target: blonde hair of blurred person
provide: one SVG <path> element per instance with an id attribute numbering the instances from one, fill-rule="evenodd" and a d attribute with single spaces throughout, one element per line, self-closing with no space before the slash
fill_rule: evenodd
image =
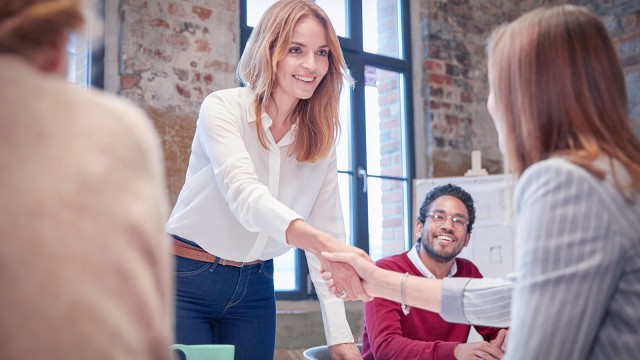
<path id="1" fill-rule="evenodd" d="M 142 111 L 116 97 L 78 88 L 66 82 L 67 62 L 66 44 L 69 36 L 83 26 L 85 6 L 78 0 L 2 0 L 0 4 L 0 136 L 0 164 L 3 174 L 0 178 L 0 232 L 5 244 L 0 256 L 0 357 L 4 359 L 159 359 L 167 356 L 168 345 L 172 342 L 172 300 L 169 255 L 162 228 L 166 216 L 166 199 L 159 141 L 148 118 Z"/>
<path id="2" fill-rule="evenodd" d="M 68 37 L 74 31 L 80 29 L 84 22 L 80 0 L 60 0 L 56 1 L 30 0 L 5 0 L 0 5 L 0 53 L 19 55 L 32 63 L 42 71 L 49 73 L 66 74 L 67 68 L 66 56 L 61 55 L 65 50 Z"/>

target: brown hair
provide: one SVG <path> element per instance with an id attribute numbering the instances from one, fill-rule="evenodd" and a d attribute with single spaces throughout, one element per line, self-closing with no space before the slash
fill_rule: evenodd
<path id="1" fill-rule="evenodd" d="M 80 0 L 1 0 L 0 5 L 0 53 L 11 53 L 26 56 L 32 52 L 46 48 L 66 33 L 78 29 L 83 23 L 84 19 L 81 8 Z"/>
<path id="2" fill-rule="evenodd" d="M 628 117 L 627 97 L 622 69 L 612 42 L 600 20 L 586 8 L 572 5 L 537 8 L 512 23 L 498 28 L 491 36 L 487 50 L 489 58 L 490 80 L 498 111 L 503 122 L 508 162 L 518 176 L 529 166 L 552 156 L 561 156 L 583 167 L 599 178 L 604 178 L 604 172 L 592 164 L 602 153 L 619 162 L 629 173 L 631 180 L 629 188 L 640 188 L 640 142 L 633 133 Z"/>
<path id="3" fill-rule="evenodd" d="M 267 9 L 252 32 L 238 65 L 237 74 L 242 83 L 254 89 L 256 97 L 254 105 L 258 135 L 262 146 L 267 149 L 265 135 L 261 125 L 261 115 L 276 84 L 276 70 L 278 62 L 286 56 L 295 26 L 302 17 L 315 17 L 325 28 L 329 51 L 329 69 L 310 99 L 300 99 L 291 116 L 298 119 L 298 128 L 292 150 L 298 161 L 313 162 L 327 156 L 335 142 L 340 127 L 338 110 L 340 94 L 344 78 L 352 85 L 353 81 L 348 74 L 336 33 L 326 13 L 316 3 L 306 0 L 280 0 Z"/>

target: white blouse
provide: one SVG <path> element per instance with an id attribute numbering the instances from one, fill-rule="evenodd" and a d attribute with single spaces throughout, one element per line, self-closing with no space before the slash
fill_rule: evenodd
<path id="1" fill-rule="evenodd" d="M 250 88 L 233 88 L 212 93 L 203 102 L 198 119 L 185 181 L 165 230 L 196 243 L 208 252 L 229 260 L 249 262 L 258 259 L 267 260 L 283 254 L 291 248 L 286 242 L 285 233 L 291 221 L 301 219 L 344 242 L 345 232 L 339 192 L 335 147 L 328 157 L 312 163 L 299 162 L 289 153 L 297 128 L 295 124 L 277 144 L 268 130 L 272 123 L 267 114 L 262 113 L 262 124 L 269 149 L 265 150 L 259 142 L 253 105 L 254 93 Z M 343 301 L 331 294 L 319 274 L 320 262 L 313 254 L 306 252 L 310 274 L 318 295 L 323 313 L 326 337 L 329 345 L 354 341 L 346 319 Z"/>

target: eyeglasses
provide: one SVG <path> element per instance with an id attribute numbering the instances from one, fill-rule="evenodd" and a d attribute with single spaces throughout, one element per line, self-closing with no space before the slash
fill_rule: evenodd
<path id="1" fill-rule="evenodd" d="M 428 215 L 435 224 L 441 224 L 445 223 L 448 218 L 451 218 L 452 220 L 453 227 L 457 229 L 461 229 L 466 228 L 467 224 L 467 221 L 462 218 L 461 218 L 445 215 L 438 213 L 430 212 Z"/>

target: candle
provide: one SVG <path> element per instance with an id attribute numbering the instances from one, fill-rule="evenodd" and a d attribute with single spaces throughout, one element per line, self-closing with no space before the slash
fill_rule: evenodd
<path id="1" fill-rule="evenodd" d="M 477 171 L 481 170 L 482 168 L 481 155 L 481 151 L 479 150 L 473 150 L 472 153 L 472 170 Z"/>

